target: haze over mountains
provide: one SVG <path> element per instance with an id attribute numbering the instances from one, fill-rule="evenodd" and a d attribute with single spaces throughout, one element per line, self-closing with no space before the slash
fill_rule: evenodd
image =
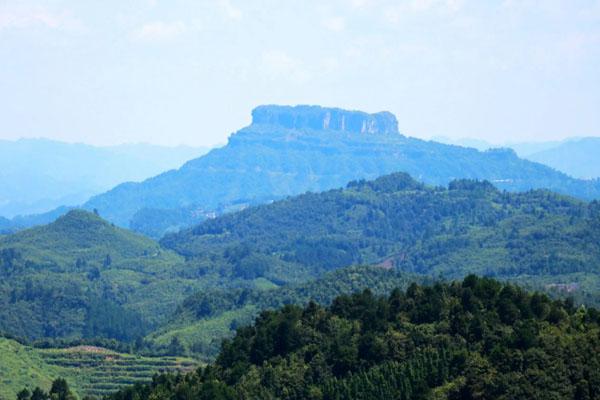
<path id="1" fill-rule="evenodd" d="M 566 173 L 574 177 L 585 179 L 595 179 L 600 177 L 600 138 L 596 137 L 590 137 L 574 140 L 570 140 L 563 142 L 559 145 L 552 148 L 534 153 L 526 157 L 531 160 L 543 163 Z"/>
<path id="2" fill-rule="evenodd" d="M 21 139 L 16 141 L 0 140 L 0 216 L 8 218 L 20 215 L 46 212 L 60 206 L 72 206 L 81 204 L 86 201 L 93 195 L 107 190 L 120 183 L 130 181 L 139 181 L 170 169 L 177 168 L 186 161 L 204 154 L 209 149 L 182 146 L 174 147 L 159 146 L 144 144 L 127 144 L 104 147 L 100 147 L 77 143 L 67 143 L 43 139 Z"/>
<path id="3" fill-rule="evenodd" d="M 544 164 L 578 179 L 595 179 L 600 177 L 600 137 L 585 137 L 581 138 L 571 138 L 560 141 L 530 142 L 516 143 L 508 143 L 503 146 L 511 148 L 516 152 L 518 156 L 526 159 Z M 436 137 L 434 139 L 444 143 L 476 148 L 481 151 L 500 146 L 478 139 L 461 139 L 455 140 L 444 137 Z"/>
<path id="4" fill-rule="evenodd" d="M 31 139 L 0 143 L 4 168 L 0 178 L 6 188 L 0 208 L 0 230 L 8 231 L 50 222 L 67 211 L 66 207 L 81 204 L 88 210 L 98 209 L 109 221 L 156 238 L 216 215 L 307 191 L 319 191 L 342 186 L 352 179 L 371 178 L 397 171 L 405 171 L 429 184 L 445 184 L 458 177 L 488 179 L 498 187 L 509 190 L 526 190 L 532 188 L 546 188 L 585 199 L 598 198 L 600 184 L 596 181 L 581 181 L 565 175 L 587 179 L 600 176 L 600 163 L 595 155 L 600 139 L 594 138 L 556 142 L 515 144 L 514 148 L 520 155 L 559 170 L 520 159 L 509 149 L 479 150 L 410 138 L 399 133 L 396 118 L 390 113 L 373 114 L 314 106 L 260 106 L 254 110 L 252 124 L 231 135 L 227 145 L 198 158 L 206 149 L 183 147 L 171 148 L 147 145 L 124 145 L 104 148 Z M 491 145 L 483 141 L 466 140 L 453 143 L 485 149 Z M 11 221 L 4 217 L 25 213 Z M 90 196 L 108 189 L 106 193 Z M 170 170 L 184 164 L 179 170 Z M 441 141 L 452 142 L 445 137 Z"/>
<path id="5" fill-rule="evenodd" d="M 486 179 L 505 190 L 527 190 L 533 188 L 545 188 L 584 199 L 600 198 L 600 183 L 575 179 L 546 166 L 518 158 L 514 151 L 507 149 L 498 149 L 481 152 L 474 149 L 431 142 L 405 136 L 399 133 L 396 118 L 390 113 L 373 114 L 312 106 L 261 106 L 252 111 L 252 124 L 233 134 L 226 146 L 213 150 L 206 155 L 188 162 L 178 170 L 166 172 L 143 182 L 122 184 L 103 194 L 94 197 L 83 206 L 88 209 L 97 209 L 107 219 L 121 226 L 132 228 L 155 237 L 198 221 L 213 211 L 224 211 L 230 206 L 242 207 L 308 191 L 320 191 L 345 185 L 350 180 L 365 178 L 369 179 L 388 173 L 403 171 L 429 184 L 443 185 L 457 178 Z"/>

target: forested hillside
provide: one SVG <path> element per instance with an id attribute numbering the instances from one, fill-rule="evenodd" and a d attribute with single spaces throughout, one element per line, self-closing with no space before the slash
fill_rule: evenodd
<path id="1" fill-rule="evenodd" d="M 413 274 L 396 272 L 385 267 L 345 267 L 328 273 L 321 278 L 297 284 L 271 288 L 248 288 L 203 290 L 184 300 L 168 323 L 147 337 L 146 342 L 154 348 L 169 347 L 175 339 L 181 346 L 181 351 L 204 360 L 213 360 L 220 348 L 222 339 L 232 337 L 237 327 L 250 324 L 259 313 L 265 310 L 278 308 L 287 304 L 304 305 L 312 301 L 322 305 L 327 305 L 336 297 L 343 294 L 350 294 L 367 289 L 378 295 L 387 295 L 395 288 L 406 288 L 412 282 L 431 282 L 432 279 Z"/>
<path id="2" fill-rule="evenodd" d="M 253 280 L 260 278 L 279 284 L 299 281 L 319 275 L 329 270 L 354 264 L 378 264 L 403 271 L 449 278 L 475 273 L 506 278 L 519 278 L 523 284 L 531 279 L 541 285 L 575 283 L 575 292 L 599 288 L 598 271 L 600 267 L 600 203 L 587 203 L 545 191 L 514 193 L 500 191 L 489 183 L 465 180 L 453 181 L 448 188 L 423 186 L 405 174 L 394 174 L 371 181 L 351 182 L 346 189 L 303 195 L 210 220 L 190 229 L 165 237 L 161 243 L 186 257 L 191 268 L 196 268 L 199 274 L 220 271 L 221 275 Z"/>
<path id="3" fill-rule="evenodd" d="M 0 331 L 31 339 L 42 338 L 106 337 L 128 341 L 145 334 L 194 289 L 202 288 L 200 283 L 184 275 L 184 260 L 173 252 L 162 249 L 157 243 L 143 236 L 115 227 L 94 214 L 79 210 L 74 210 L 50 224 L 26 230 L 0 238 Z"/>
<path id="4" fill-rule="evenodd" d="M 386 297 L 378 297 L 367 291 L 350 296 L 339 296 L 326 309 L 312 302 L 305 307 L 286 306 L 279 310 L 262 313 L 252 326 L 239 328 L 234 339 L 225 343 L 215 363 L 183 377 L 168 375 L 156 377 L 150 385 L 131 387 L 110 397 L 114 400 L 163 398 L 168 399 L 188 398 L 201 399 L 415 399 L 600 399 L 600 312 L 593 308 L 575 307 L 568 301 L 554 301 L 538 293 L 529 294 L 512 285 L 505 285 L 491 279 L 469 276 L 462 282 L 429 286 L 411 285 L 405 292 L 396 290 Z"/>
<path id="5" fill-rule="evenodd" d="M 246 321 L 266 306 L 275 307 L 285 303 L 288 288 L 280 289 L 281 298 L 268 305 L 260 299 L 264 294 L 250 296 L 233 308 L 212 316 L 199 315 L 188 328 L 168 323 L 178 305 L 194 293 L 212 291 L 227 302 L 229 289 L 259 290 L 302 284 L 335 269 L 355 265 L 378 265 L 384 268 L 432 277 L 453 278 L 475 273 L 515 280 L 539 289 L 571 295 L 588 304 L 596 304 L 599 286 L 598 269 L 600 262 L 600 206 L 544 191 L 513 193 L 499 191 L 489 183 L 464 180 L 452 182 L 448 188 L 426 186 L 403 174 L 394 174 L 371 181 L 354 181 L 346 189 L 314 194 L 310 193 L 205 221 L 192 229 L 168 236 L 159 244 L 143 237 L 113 226 L 92 213 L 75 210 L 51 224 L 0 237 L 0 293 L 0 330 L 28 338 L 86 338 L 101 337 L 132 341 L 160 327 L 150 338 L 152 342 L 168 348 L 174 332 L 184 330 L 183 339 L 204 327 L 207 319 L 216 324 L 212 343 L 205 340 L 183 341 L 189 352 L 198 342 L 201 354 L 213 353 L 221 338 L 231 332 L 231 321 Z M 301 303 L 307 296 L 293 295 Z"/>
<path id="6" fill-rule="evenodd" d="M 544 188 L 584 199 L 600 198 L 600 182 L 577 180 L 546 166 L 518 158 L 511 149 L 499 149 L 482 152 L 473 149 L 420 140 L 399 134 L 395 117 L 389 113 L 374 114 L 313 106 L 261 106 L 254 109 L 252 124 L 232 135 L 227 145 L 189 162 L 177 170 L 164 173 L 140 183 L 126 183 L 91 199 L 84 207 L 90 210 L 95 208 L 110 221 L 124 227 L 132 227 L 155 237 L 160 237 L 160 233 L 196 223 L 199 216 L 224 209 L 229 206 L 268 202 L 285 196 L 342 187 L 353 179 L 373 179 L 386 174 L 403 171 L 428 184 L 445 185 L 456 178 L 486 179 L 503 189 L 514 191 Z"/>

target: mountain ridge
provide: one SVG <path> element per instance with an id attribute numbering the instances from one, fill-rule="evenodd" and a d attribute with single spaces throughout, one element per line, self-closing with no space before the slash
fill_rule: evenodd
<path id="1" fill-rule="evenodd" d="M 389 113 L 371 114 L 309 106 L 258 106 L 255 111 L 255 122 L 231 135 L 226 146 L 213 150 L 201 157 L 188 161 L 180 169 L 166 172 L 139 183 L 126 183 L 93 198 L 83 206 L 88 209 L 97 208 L 103 216 L 121 226 L 129 227 L 137 212 L 149 209 L 155 221 L 147 224 L 162 227 L 153 231 L 153 236 L 158 238 L 157 232 L 178 229 L 199 221 L 193 218 L 194 211 L 206 214 L 235 203 L 261 203 L 309 191 L 320 191 L 343 186 L 353 179 L 373 179 L 389 173 L 403 171 L 429 184 L 442 185 L 459 178 L 486 179 L 503 189 L 518 191 L 540 188 L 545 188 L 585 199 L 600 198 L 600 182 L 577 180 L 543 165 L 518 158 L 511 149 L 481 151 L 403 136 L 398 132 L 395 117 Z M 339 113 L 337 130 L 323 129 L 327 114 Z M 374 130 L 382 134 L 360 134 L 366 121 L 378 121 Z M 341 131 L 341 116 L 355 116 L 357 122 Z M 188 209 L 183 213 L 172 210 Z"/>

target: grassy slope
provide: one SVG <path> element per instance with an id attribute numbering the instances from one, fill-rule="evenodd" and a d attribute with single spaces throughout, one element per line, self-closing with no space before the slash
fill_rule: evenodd
<path id="1" fill-rule="evenodd" d="M 100 396 L 116 390 L 120 387 L 138 382 L 148 382 L 156 372 L 181 370 L 186 371 L 193 369 L 198 363 L 190 359 L 170 357 L 141 357 L 129 354 L 118 353 L 105 349 L 90 347 L 80 347 L 65 349 L 38 349 L 22 345 L 13 340 L 0 338 L 0 397 L 7 399 L 15 398 L 16 393 L 24 387 L 32 388 L 38 385 L 47 391 L 53 379 L 60 377 L 64 377 L 79 396 L 90 395 Z"/>

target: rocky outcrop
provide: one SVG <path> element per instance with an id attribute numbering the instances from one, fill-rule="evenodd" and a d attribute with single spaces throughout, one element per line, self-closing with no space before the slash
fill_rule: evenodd
<path id="1" fill-rule="evenodd" d="M 266 105 L 255 108 L 252 112 L 252 125 L 264 125 L 279 126 L 286 129 L 322 131 L 335 131 L 360 134 L 398 134 L 398 125 L 395 116 L 388 112 L 381 112 L 373 114 L 357 111 L 351 111 L 335 108 L 326 108 L 318 106 L 287 106 Z"/>

